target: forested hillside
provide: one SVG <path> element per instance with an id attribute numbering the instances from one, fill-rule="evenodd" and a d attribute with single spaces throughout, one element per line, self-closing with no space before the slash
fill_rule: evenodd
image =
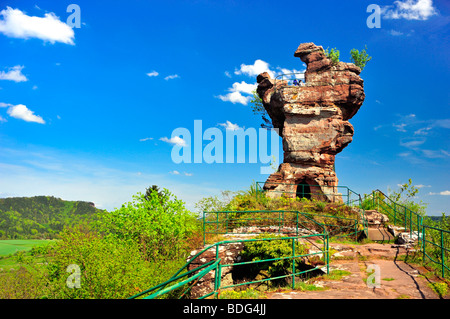
<path id="1" fill-rule="evenodd" d="M 4 198 L 0 199 L 0 239 L 27 239 L 34 238 L 49 239 L 57 237 L 57 234 L 66 226 L 71 226 L 93 222 L 96 218 L 99 211 L 92 203 L 80 201 L 67 201 L 50 196 L 37 196 L 35 197 L 20 197 Z"/>

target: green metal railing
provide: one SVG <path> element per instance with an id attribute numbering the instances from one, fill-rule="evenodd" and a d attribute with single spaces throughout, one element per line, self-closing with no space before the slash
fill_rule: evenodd
<path id="1" fill-rule="evenodd" d="M 387 215 L 394 226 L 399 226 L 403 227 L 406 231 L 410 233 L 410 238 L 415 232 L 421 242 L 422 227 L 423 225 L 423 217 L 419 214 L 411 210 L 405 206 L 397 203 L 390 198 L 382 192 L 380 190 L 372 191 L 372 203 L 373 207 L 377 207 L 378 211 Z"/>
<path id="2" fill-rule="evenodd" d="M 196 254 L 167 281 L 131 297 L 136 298 L 154 299 L 175 290 L 185 290 L 177 295 L 181 298 L 185 297 L 195 284 L 209 273 L 214 275 L 214 289 L 198 298 L 218 297 L 220 290 L 290 277 L 294 288 L 296 277 L 311 271 L 325 268 L 328 274 L 330 261 L 329 248 L 329 240 L 331 236 L 341 237 L 354 235 L 356 239 L 362 231 L 367 235 L 368 222 L 365 213 L 365 209 L 367 205 L 387 215 L 393 224 L 404 227 L 412 236 L 414 231 L 417 235 L 420 248 L 423 254 L 423 261 L 429 260 L 434 264 L 439 265 L 439 270 L 443 278 L 449 272 L 450 232 L 442 229 L 426 225 L 422 216 L 402 205 L 395 202 L 378 189 L 362 200 L 361 196 L 345 186 L 339 186 L 347 190 L 347 204 L 354 207 L 358 210 L 358 218 L 347 218 L 343 217 L 284 210 L 278 211 L 241 211 L 203 212 L 203 241 L 205 246 L 208 237 L 229 234 L 238 235 L 255 234 L 248 230 L 253 226 L 260 227 L 267 227 L 274 236 L 270 238 L 259 238 L 228 240 L 220 241 L 207 246 Z M 289 256 L 261 260 L 245 261 L 229 264 L 224 264 L 219 252 L 220 247 L 238 243 L 242 244 L 259 241 L 289 241 L 292 248 Z M 270 262 L 275 262 L 281 260 L 292 260 L 291 271 L 285 275 L 229 285 L 222 285 L 222 270 L 226 267 L 239 267 Z M 315 255 L 321 256 L 324 265 L 301 271 L 296 268 L 296 259 Z M 313 243 L 319 249 L 315 252 L 303 254 L 296 252 L 296 246 L 301 240 Z M 198 262 L 208 250 L 215 250 L 215 255 L 214 259 L 204 263 Z M 256 188 L 258 195 L 264 192 L 257 181 Z M 196 263 L 201 265 L 190 270 Z"/>
<path id="3" fill-rule="evenodd" d="M 361 228 L 360 231 L 364 233 L 367 238 L 368 232 L 368 223 L 363 205 L 363 201 L 361 195 L 346 186 L 324 186 L 304 184 L 278 183 L 272 183 L 272 182 L 268 184 L 275 185 L 282 185 L 289 186 L 295 189 L 295 191 L 278 191 L 270 190 L 270 192 L 285 194 L 298 194 L 302 197 L 305 195 L 311 195 L 319 197 L 323 195 L 328 195 L 341 197 L 343 201 L 342 204 L 347 206 L 351 206 L 359 209 L 358 212 L 358 218 L 359 224 Z M 256 182 L 255 184 L 256 196 L 258 200 L 261 196 L 267 192 L 269 192 L 263 189 L 265 182 Z M 306 192 L 306 190 L 312 188 L 316 189 L 320 187 L 333 190 L 327 194 L 328 193 L 318 192 Z M 297 192 L 297 187 L 301 187 L 301 192 Z"/>
<path id="4" fill-rule="evenodd" d="M 212 291 L 205 294 L 198 299 L 203 299 L 212 296 L 217 297 L 222 289 L 252 284 L 284 278 L 292 277 L 292 287 L 295 288 L 295 277 L 325 267 L 328 274 L 329 272 L 329 235 L 326 233 L 300 236 L 279 237 L 269 238 L 261 238 L 230 240 L 221 241 L 208 246 L 199 252 L 194 256 L 174 275 L 167 281 L 133 296 L 128 299 L 134 299 L 147 295 L 142 299 L 153 299 L 184 286 L 189 285 L 180 296 L 180 298 L 186 295 L 199 280 L 207 274 L 212 271 L 214 272 L 214 287 Z M 241 262 L 230 264 L 221 264 L 222 260 L 219 256 L 220 246 L 236 243 L 242 243 L 262 241 L 291 241 L 292 255 L 283 257 Z M 278 260 L 292 260 L 292 264 L 291 273 L 284 275 L 230 285 L 221 286 L 222 276 L 222 269 L 226 267 L 235 267 L 252 264 L 258 264 L 266 262 L 280 261 Z M 297 271 L 295 265 L 295 260 L 304 257 L 313 256 L 315 255 L 321 255 L 325 264 L 321 267 L 317 266 L 313 268 L 302 271 Z M 317 240 L 321 238 L 323 243 L 322 247 L 316 244 L 319 250 L 315 252 L 304 254 L 297 254 L 295 250 L 295 245 L 301 239 L 313 239 Z M 199 260 L 204 253 L 211 249 L 215 249 L 215 259 L 203 265 L 192 270 L 188 270 L 189 266 L 195 261 Z M 179 280 L 184 277 L 189 279 Z"/>
<path id="5" fill-rule="evenodd" d="M 346 186 L 332 186 L 312 184 L 305 184 L 285 183 L 271 182 L 267 184 L 279 186 L 280 185 L 285 186 L 290 190 L 280 190 L 272 189 L 268 191 L 264 189 L 265 182 L 256 182 L 256 194 L 257 198 L 261 194 L 269 192 L 279 194 L 282 196 L 293 198 L 298 197 L 307 197 L 320 199 L 329 196 L 333 197 L 334 201 L 341 201 L 349 206 L 360 205 L 361 199 L 360 195 Z M 317 191 L 317 189 L 323 189 L 326 191 Z"/>
<path id="6" fill-rule="evenodd" d="M 425 224 L 424 217 L 401 204 L 397 203 L 379 190 L 372 192 L 370 200 L 373 208 L 375 208 L 380 212 L 385 214 L 390 218 L 390 222 L 395 226 L 400 226 L 404 228 L 405 232 L 408 232 L 411 239 L 415 234 L 418 239 L 418 248 L 422 251 L 424 264 L 428 260 L 439 267 L 438 271 L 444 279 L 449 270 L 450 231 L 430 226 Z"/>
<path id="7" fill-rule="evenodd" d="M 439 265 L 441 268 L 437 270 L 444 279 L 446 272 L 450 271 L 449 265 L 450 239 L 450 231 L 445 230 L 431 226 L 423 225 L 422 230 L 422 245 L 423 261 L 425 262 L 427 258 L 433 263 Z"/>
<path id="8" fill-rule="evenodd" d="M 363 229 L 359 229 L 360 221 L 354 218 L 320 214 L 308 213 L 296 211 L 278 210 L 259 210 L 255 211 L 237 211 L 203 212 L 203 242 L 206 243 L 206 238 L 209 234 L 214 236 L 232 233 L 236 235 L 241 234 L 251 234 L 250 230 L 256 227 L 256 231 L 261 231 L 261 227 L 271 226 L 270 230 L 266 227 L 265 231 L 277 234 L 291 234 L 299 237 L 300 232 L 319 233 L 326 231 L 329 235 L 337 238 L 354 236 L 356 241 L 366 224 L 362 223 Z"/>
<path id="9" fill-rule="evenodd" d="M 293 72 L 295 73 L 290 73 L 280 74 L 275 77 L 274 82 L 274 93 L 284 88 L 298 88 L 302 86 L 305 86 L 306 84 L 304 77 L 304 73 L 298 72 Z"/>

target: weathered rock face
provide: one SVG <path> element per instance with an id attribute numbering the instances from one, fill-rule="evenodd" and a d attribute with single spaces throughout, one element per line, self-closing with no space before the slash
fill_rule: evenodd
<path id="1" fill-rule="evenodd" d="M 361 69 L 350 63 L 339 62 L 335 65 L 325 54 L 323 48 L 312 43 L 302 43 L 293 55 L 300 58 L 307 66 L 305 74 L 305 84 L 301 86 L 288 85 L 287 81 L 283 81 L 272 79 L 267 72 L 257 76 L 258 85 L 257 92 L 261 98 L 264 106 L 272 120 L 273 126 L 278 129 L 283 140 L 284 160 L 277 172 L 271 175 L 266 182 L 264 187 L 270 196 L 277 197 L 284 193 L 294 197 L 301 192 L 294 184 L 305 184 L 310 185 L 309 193 L 324 193 L 329 195 L 316 196 L 323 200 L 334 201 L 340 198 L 337 193 L 338 179 L 334 171 L 335 155 L 342 151 L 352 140 L 354 132 L 353 126 L 348 122 L 356 113 L 363 103 L 365 96 L 363 86 L 363 81 L 359 76 Z M 303 191 L 307 193 L 303 186 Z"/>

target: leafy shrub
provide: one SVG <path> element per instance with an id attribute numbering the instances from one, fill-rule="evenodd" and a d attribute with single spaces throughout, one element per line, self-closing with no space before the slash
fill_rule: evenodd
<path id="1" fill-rule="evenodd" d="M 366 51 L 367 47 L 361 51 L 360 53 L 360 51 L 356 49 L 352 49 L 350 52 L 351 57 L 351 61 L 357 66 L 361 69 L 361 71 L 365 68 L 366 64 L 373 58 L 369 56 Z"/>
<path id="2" fill-rule="evenodd" d="M 333 48 L 330 50 L 327 48 L 325 51 L 325 55 L 331 60 L 333 65 L 335 65 L 339 63 L 340 51 L 335 48 Z"/>
<path id="3" fill-rule="evenodd" d="M 49 262 L 47 268 L 47 276 L 50 288 L 47 292 L 47 298 L 59 298 L 108 299 L 127 298 L 148 287 L 156 284 L 167 275 L 160 273 L 167 269 L 161 264 L 156 267 L 144 259 L 137 243 L 130 241 L 120 240 L 109 237 L 104 237 L 97 233 L 87 233 L 75 229 L 67 230 L 61 234 L 61 240 L 51 248 Z M 67 272 L 67 267 L 72 264 L 79 266 L 80 270 L 80 288 L 68 288 L 66 282 L 71 274 Z"/>
<path id="4" fill-rule="evenodd" d="M 268 235 L 266 234 L 255 237 L 260 240 L 245 242 L 243 251 L 241 253 L 243 260 L 250 261 L 257 261 L 271 259 L 288 257 L 292 256 L 292 241 L 290 240 L 275 239 L 274 235 Z M 293 259 L 286 259 L 288 258 L 274 261 L 262 262 L 257 264 L 253 264 L 252 267 L 256 267 L 260 270 L 267 270 L 269 277 L 273 277 L 277 276 L 286 275 L 291 272 Z M 307 247 L 301 244 L 297 241 L 295 244 L 295 254 L 299 255 L 307 253 Z M 295 259 L 296 265 L 299 265 L 301 262 Z"/>
<path id="5" fill-rule="evenodd" d="M 133 197 L 133 201 L 125 204 L 120 208 L 114 211 L 101 214 L 101 218 L 99 224 L 99 230 L 107 235 L 121 240 L 139 242 L 142 251 L 147 259 L 151 260 L 162 257 L 168 259 L 178 256 L 184 253 L 188 246 L 189 242 L 189 237 L 194 235 L 199 229 L 199 225 L 193 213 L 186 209 L 183 202 L 179 200 L 166 189 L 161 192 L 154 190 L 144 195 L 139 193 Z"/>

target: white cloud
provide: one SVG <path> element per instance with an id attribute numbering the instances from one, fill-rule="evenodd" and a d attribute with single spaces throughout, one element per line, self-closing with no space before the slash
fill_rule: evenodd
<path id="1" fill-rule="evenodd" d="M 8 121 L 7 120 L 0 116 L 0 123 L 4 122 Z"/>
<path id="2" fill-rule="evenodd" d="M 160 140 L 168 143 L 171 144 L 179 146 L 187 146 L 187 145 L 186 141 L 179 137 L 180 136 L 176 136 L 174 137 L 169 139 L 166 137 L 160 138 Z"/>
<path id="3" fill-rule="evenodd" d="M 184 172 L 184 175 L 187 176 L 193 176 L 193 173 L 190 173 Z"/>
<path id="4" fill-rule="evenodd" d="M 450 129 L 450 119 L 438 119 L 440 120 L 435 120 L 433 124 L 434 125 L 438 127 L 440 127 Z"/>
<path id="5" fill-rule="evenodd" d="M 143 142 L 150 140 L 153 140 L 153 138 L 149 137 L 147 138 L 143 138 L 138 141 Z"/>
<path id="6" fill-rule="evenodd" d="M 256 84 L 250 84 L 243 81 L 241 83 L 237 82 L 233 83 L 232 88 L 229 89 L 229 91 L 234 92 L 243 92 L 248 94 L 252 94 L 252 92 L 256 90 L 257 86 Z"/>
<path id="7" fill-rule="evenodd" d="M 147 73 L 147 76 L 151 77 L 155 77 L 159 75 L 160 74 L 156 71 L 151 71 L 153 72 Z"/>
<path id="8" fill-rule="evenodd" d="M 400 36 L 404 34 L 403 32 L 398 31 L 394 30 L 390 30 L 389 33 L 390 35 L 395 36 Z"/>
<path id="9" fill-rule="evenodd" d="M 168 80 L 179 78 L 181 77 L 177 74 L 173 74 L 175 75 L 171 75 L 167 76 L 163 79 Z"/>
<path id="10" fill-rule="evenodd" d="M 21 70 L 25 67 L 23 66 L 18 65 L 11 68 L 7 72 L 3 71 L 0 72 L 0 80 L 8 80 L 16 82 L 24 82 L 28 81 L 27 77 L 21 73 Z"/>
<path id="11" fill-rule="evenodd" d="M 250 101 L 252 97 L 248 96 L 244 96 L 239 92 L 232 92 L 225 95 L 219 95 L 218 98 L 219 98 L 223 101 L 226 101 L 234 103 L 232 104 L 239 103 L 245 105 L 247 105 Z"/>
<path id="12" fill-rule="evenodd" d="M 394 5 L 385 6 L 380 9 L 382 13 L 384 18 L 389 19 L 395 19 L 418 20 L 427 20 L 432 16 L 437 14 L 437 10 L 433 6 L 433 0 L 406 0 L 404 1 L 394 1 Z"/>
<path id="13" fill-rule="evenodd" d="M 285 68 L 277 67 L 276 70 L 271 70 L 269 65 L 270 64 L 258 58 L 253 64 L 241 64 L 240 68 L 235 70 L 235 75 L 245 75 L 254 78 L 261 73 L 266 72 L 273 78 L 282 74 L 288 74 L 289 79 L 304 79 L 304 71 L 299 71 L 295 69 L 290 70 Z M 231 88 L 227 90 L 231 93 L 215 96 L 223 101 L 247 105 L 252 99 L 251 93 L 258 87 L 256 83 L 252 84 L 242 81 L 233 83 Z M 231 77 L 230 73 L 226 70 L 225 74 L 227 77 Z"/>
<path id="14" fill-rule="evenodd" d="M 40 116 L 34 115 L 34 112 L 28 109 L 25 105 L 21 104 L 17 104 L 19 105 L 10 106 L 7 112 L 9 116 L 29 122 L 33 122 L 43 124 L 45 124 L 45 121 Z"/>
<path id="15" fill-rule="evenodd" d="M 256 84 L 251 84 L 244 82 L 246 81 L 240 81 L 242 82 L 237 82 L 233 83 L 231 88 L 228 89 L 229 93 L 225 95 L 220 95 L 216 97 L 220 98 L 223 101 L 228 101 L 234 103 L 232 104 L 239 103 L 245 105 L 249 103 L 252 98 L 252 96 L 245 96 L 241 93 L 248 94 L 252 94 L 253 91 L 256 90 L 257 86 Z"/>
<path id="16" fill-rule="evenodd" d="M 175 175 L 180 175 L 180 172 L 175 170 L 168 173 Z"/>
<path id="17" fill-rule="evenodd" d="M 258 59 L 251 65 L 241 64 L 240 68 L 239 70 L 235 70 L 235 74 L 239 75 L 242 74 L 249 76 L 256 76 L 264 72 L 268 72 L 271 77 L 274 77 L 274 72 L 269 68 L 269 64 L 262 60 Z"/>
<path id="18" fill-rule="evenodd" d="M 442 191 L 438 193 L 435 193 L 431 192 L 427 195 L 439 195 L 446 196 L 450 196 L 450 190 L 444 190 L 446 191 Z"/>
<path id="19" fill-rule="evenodd" d="M 393 125 L 396 129 L 397 131 L 402 132 L 406 132 L 405 128 L 407 124 L 403 123 L 399 124 L 395 124 L 395 122 Z"/>
<path id="20" fill-rule="evenodd" d="M 31 38 L 37 38 L 52 43 L 59 42 L 67 44 L 74 45 L 74 32 L 72 28 L 65 23 L 61 22 L 57 16 L 53 12 L 46 13 L 44 17 L 28 16 L 18 9 L 12 9 L 11 7 L 7 7 L 7 9 L 1 10 L 0 16 L 4 18 L 0 21 L 0 32 L 9 37 L 26 39 Z"/>
<path id="21" fill-rule="evenodd" d="M 226 123 L 220 123 L 218 124 L 222 126 L 227 130 L 235 131 L 237 130 L 242 128 L 240 127 L 239 126 L 239 125 L 231 123 L 231 122 L 227 120 Z"/>
<path id="22" fill-rule="evenodd" d="M 420 184 L 416 185 L 413 185 L 414 187 L 419 188 L 424 188 L 431 187 L 431 185 L 427 185 Z M 398 187 L 402 187 L 404 185 L 400 184 L 397 184 Z"/>
<path id="23" fill-rule="evenodd" d="M 0 107 L 9 107 L 14 105 L 12 104 L 2 102 L 0 102 Z"/>
<path id="24" fill-rule="evenodd" d="M 418 146 L 424 144 L 426 140 L 424 139 L 420 139 L 422 140 L 412 140 L 405 142 L 401 141 L 400 144 L 402 146 L 413 149 Z"/>
<path id="25" fill-rule="evenodd" d="M 447 152 L 443 150 L 421 150 L 421 151 L 425 157 L 430 158 L 441 158 L 450 157 L 450 154 Z"/>

